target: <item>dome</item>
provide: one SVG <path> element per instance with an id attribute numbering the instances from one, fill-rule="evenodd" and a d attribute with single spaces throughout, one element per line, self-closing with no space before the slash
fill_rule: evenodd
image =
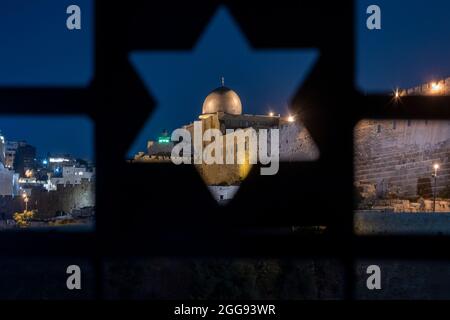
<path id="1" fill-rule="evenodd" d="M 206 114 L 218 112 L 224 112 L 229 114 L 238 115 L 242 114 L 242 105 L 239 97 L 236 92 L 224 86 L 215 89 L 205 98 L 202 109 L 202 114 Z"/>

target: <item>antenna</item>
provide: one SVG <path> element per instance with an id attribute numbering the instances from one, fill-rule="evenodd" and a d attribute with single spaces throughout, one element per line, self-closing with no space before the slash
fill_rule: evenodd
<path id="1" fill-rule="evenodd" d="M 221 80 L 221 84 L 223 88 L 224 85 L 224 78 L 222 75 Z"/>

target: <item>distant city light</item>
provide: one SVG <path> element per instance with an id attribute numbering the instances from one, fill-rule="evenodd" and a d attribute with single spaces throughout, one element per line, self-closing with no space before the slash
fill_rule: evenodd
<path id="1" fill-rule="evenodd" d="M 434 169 L 437 170 L 439 169 L 439 164 L 434 164 Z"/>
<path id="2" fill-rule="evenodd" d="M 289 123 L 290 122 L 294 122 L 295 120 L 294 116 L 290 115 L 289 115 L 287 119 Z"/>
<path id="3" fill-rule="evenodd" d="M 71 160 L 64 158 L 49 158 L 49 162 L 52 163 L 57 163 L 68 162 Z"/>
<path id="4" fill-rule="evenodd" d="M 41 162 L 45 165 L 49 164 L 47 163 L 49 162 L 45 159 Z"/>
<path id="5" fill-rule="evenodd" d="M 274 115 L 274 113 L 273 112 L 269 112 L 269 116 L 273 117 Z"/>
<path id="6" fill-rule="evenodd" d="M 31 178 L 33 175 L 33 171 L 31 169 L 27 169 L 25 172 L 25 176 L 28 178 Z"/>
<path id="7" fill-rule="evenodd" d="M 400 96 L 399 90 L 397 88 L 395 91 L 395 97 L 397 100 Z"/>

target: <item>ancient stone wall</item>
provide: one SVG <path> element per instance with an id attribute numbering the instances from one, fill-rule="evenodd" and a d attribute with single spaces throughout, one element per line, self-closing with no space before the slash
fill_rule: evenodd
<path id="1" fill-rule="evenodd" d="M 46 191 L 45 189 L 33 190 L 30 199 L 30 204 L 34 205 L 38 210 L 39 218 L 45 218 L 54 216 L 57 211 L 71 212 L 72 210 L 90 206 L 95 206 L 95 183 L 87 181 L 83 179 L 81 184 L 75 185 L 58 185 L 56 191 Z"/>
<path id="2" fill-rule="evenodd" d="M 400 96 L 411 95 L 450 95 L 450 78 L 445 79 L 441 79 L 437 81 L 432 82 L 423 84 L 415 87 L 403 90 L 399 90 Z"/>
<path id="3" fill-rule="evenodd" d="M 319 155 L 319 151 L 306 128 L 302 124 L 296 123 L 287 123 L 280 125 L 279 129 L 280 161 L 313 161 L 318 159 Z M 236 165 L 204 164 L 196 166 L 205 181 L 207 185 L 235 185 L 240 183 L 247 175 L 251 168 L 251 164 Z M 269 145 L 271 143 L 269 134 Z M 224 156 L 226 152 L 224 149 Z"/>
<path id="4" fill-rule="evenodd" d="M 243 165 L 235 164 L 202 164 L 200 165 L 196 165 L 196 167 L 203 179 L 207 185 L 220 185 L 225 186 L 232 185 L 236 185 L 240 184 L 242 180 L 246 177 L 251 168 L 251 164 L 241 164 Z"/>
<path id="5" fill-rule="evenodd" d="M 38 210 L 37 218 L 42 219 L 54 217 L 57 211 L 63 211 L 69 214 L 72 210 L 87 207 L 91 207 L 95 206 L 95 183 L 84 180 L 78 185 L 58 185 L 56 191 L 48 191 L 44 189 L 33 189 L 28 204 L 28 210 Z M 10 219 L 15 212 L 20 212 L 24 211 L 25 207 L 22 197 L 0 196 L 0 219 L 2 219 L 2 213 L 5 213 L 5 218 Z"/>
<path id="6" fill-rule="evenodd" d="M 355 172 L 355 183 L 358 187 L 373 185 L 378 198 L 398 198 L 421 197 L 428 198 L 432 197 L 434 188 L 433 167 L 435 163 L 439 164 L 438 177 L 436 183 L 437 197 L 448 198 L 450 189 L 450 121 L 402 120 L 362 120 L 354 129 L 355 152 L 354 156 Z"/>
<path id="7" fill-rule="evenodd" d="M 280 151 L 280 161 L 313 161 L 319 159 L 319 151 L 308 131 L 305 126 L 297 122 L 289 123 L 281 124 L 279 129 Z"/>

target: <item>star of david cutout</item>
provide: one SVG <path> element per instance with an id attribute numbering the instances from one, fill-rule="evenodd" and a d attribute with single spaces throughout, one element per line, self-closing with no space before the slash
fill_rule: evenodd
<path id="1" fill-rule="evenodd" d="M 289 110 L 290 100 L 306 77 L 318 58 L 318 50 L 306 48 L 292 50 L 255 50 L 251 48 L 237 25 L 226 8 L 221 7 L 217 11 L 192 51 L 135 51 L 130 54 L 130 61 L 157 102 L 157 107 L 134 142 L 128 153 L 128 158 L 133 158 L 138 161 L 159 161 L 158 154 L 161 150 L 166 150 L 166 161 L 169 149 L 164 149 L 164 144 L 170 140 L 170 133 L 175 129 L 191 125 L 195 121 L 205 112 L 205 105 L 212 103 L 219 104 L 214 111 L 218 111 L 233 115 L 233 122 L 244 128 L 253 125 L 259 126 L 268 119 L 274 119 L 270 125 L 280 128 L 280 161 L 315 161 L 319 156 L 319 151 L 307 130 Z M 239 182 L 244 179 L 251 167 L 242 166 L 233 168 L 228 165 L 213 165 L 196 166 L 203 179 L 218 202 L 223 203 L 231 199 L 239 188 Z M 238 103 L 240 111 L 228 110 L 223 98 L 231 94 Z"/>

